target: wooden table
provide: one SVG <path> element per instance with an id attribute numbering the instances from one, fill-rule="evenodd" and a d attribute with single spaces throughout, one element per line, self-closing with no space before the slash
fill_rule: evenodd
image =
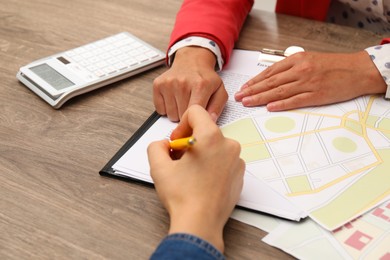
<path id="1" fill-rule="evenodd" d="M 34 60 L 62 51 L 123 31 L 129 31 L 160 49 L 165 51 L 181 0 L 156 1 L 152 0 L 113 0 L 109 1 L 43 0 L 26 1 L 19 0 L 1 1 L 0 2 L 0 223 L 0 259 L 147 259 L 167 232 L 168 217 L 153 188 L 100 176 L 98 172 L 114 154 L 148 117 L 154 110 L 152 99 L 152 80 L 167 68 L 162 67 L 73 99 L 59 110 L 54 110 L 18 81 L 15 75 L 20 67 Z M 285 48 L 290 45 L 300 45 L 309 50 L 350 52 L 379 43 L 382 38 L 369 32 L 259 11 L 252 11 L 244 26 L 237 48 L 253 49 L 266 48 Z M 229 259 L 288 259 L 292 257 L 260 241 L 265 232 L 231 219 L 225 229 L 226 255 Z"/>

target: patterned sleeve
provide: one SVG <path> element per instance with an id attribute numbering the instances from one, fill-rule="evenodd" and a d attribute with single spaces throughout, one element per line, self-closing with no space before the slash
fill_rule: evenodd
<path id="1" fill-rule="evenodd" d="M 224 62 L 219 46 L 215 42 L 210 39 L 204 37 L 192 36 L 191 36 L 175 43 L 168 51 L 168 66 L 171 66 L 173 62 L 176 51 L 180 49 L 181 48 L 188 46 L 197 46 L 205 48 L 211 51 L 216 57 L 216 63 L 215 70 L 218 71 L 222 70 Z"/>
<path id="2" fill-rule="evenodd" d="M 367 51 L 378 70 L 382 76 L 387 85 L 386 98 L 390 100 L 390 44 L 383 44 L 385 45 L 380 45 L 371 47 L 364 49 Z"/>

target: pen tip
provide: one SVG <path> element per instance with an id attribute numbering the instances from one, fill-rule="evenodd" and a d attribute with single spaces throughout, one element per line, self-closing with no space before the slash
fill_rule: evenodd
<path id="1" fill-rule="evenodd" d="M 190 145 L 194 145 L 196 142 L 196 138 L 190 138 L 188 141 L 188 142 Z"/>

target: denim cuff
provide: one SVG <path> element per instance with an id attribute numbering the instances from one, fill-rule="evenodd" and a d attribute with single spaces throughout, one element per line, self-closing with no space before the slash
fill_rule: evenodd
<path id="1" fill-rule="evenodd" d="M 208 259 L 212 260 L 217 259 L 225 259 L 224 255 L 221 252 L 208 242 L 196 236 L 190 234 L 182 233 L 176 233 L 167 236 L 163 239 L 153 254 L 150 259 L 202 259 Z"/>

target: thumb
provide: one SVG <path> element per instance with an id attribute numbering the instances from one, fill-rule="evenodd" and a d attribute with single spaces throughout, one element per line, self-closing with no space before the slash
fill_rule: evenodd
<path id="1" fill-rule="evenodd" d="M 159 165 L 167 162 L 168 161 L 172 161 L 172 159 L 170 156 L 170 150 L 169 141 L 167 140 L 160 140 L 162 141 L 157 141 L 153 142 L 149 145 L 147 149 L 148 159 L 150 166 L 150 168 L 159 167 Z"/>

